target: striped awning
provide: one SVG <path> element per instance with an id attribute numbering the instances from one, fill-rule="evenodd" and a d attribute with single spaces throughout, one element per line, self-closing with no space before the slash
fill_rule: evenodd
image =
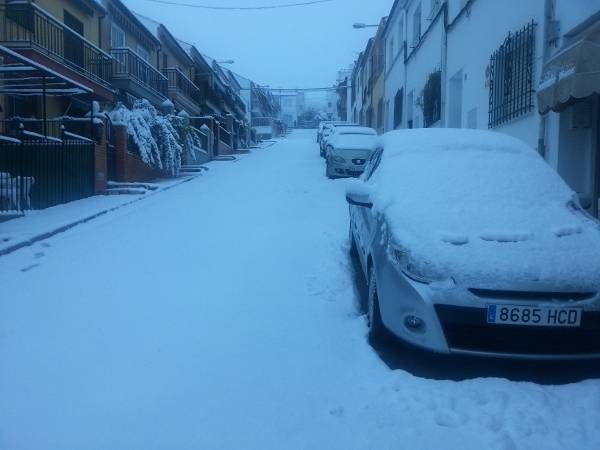
<path id="1" fill-rule="evenodd" d="M 538 108 L 539 112 L 544 114 L 551 110 L 559 112 L 571 104 L 594 94 L 600 94 L 600 21 L 598 21 L 574 38 L 545 64 L 543 75 L 537 92 Z"/>

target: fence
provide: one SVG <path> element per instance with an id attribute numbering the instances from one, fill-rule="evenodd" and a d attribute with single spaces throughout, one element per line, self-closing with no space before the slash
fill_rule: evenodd
<path id="1" fill-rule="evenodd" d="M 0 136 L 0 212 L 20 212 L 30 209 L 41 209 L 88 197 L 94 194 L 94 159 L 95 149 L 94 144 L 87 141 L 66 138 L 61 140 L 37 140 L 15 139 Z"/>

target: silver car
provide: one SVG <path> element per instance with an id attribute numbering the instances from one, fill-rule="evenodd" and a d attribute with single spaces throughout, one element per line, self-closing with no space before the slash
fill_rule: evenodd
<path id="1" fill-rule="evenodd" d="M 387 330 L 405 342 L 434 352 L 539 359 L 599 358 L 600 351 L 600 231 L 598 222 L 583 210 L 576 195 L 533 149 L 508 136 L 486 131 L 429 129 L 391 132 L 383 136 L 382 146 L 372 156 L 361 179 L 349 181 L 346 194 L 350 215 L 349 239 L 352 253 L 358 256 L 368 284 L 367 321 L 371 337 Z"/>
<path id="2" fill-rule="evenodd" d="M 328 142 L 326 157 L 326 176 L 329 178 L 352 177 L 360 176 L 363 172 L 367 162 L 378 145 L 379 139 L 374 130 L 368 129 L 357 128 L 349 131 L 340 131 L 332 136 Z"/>

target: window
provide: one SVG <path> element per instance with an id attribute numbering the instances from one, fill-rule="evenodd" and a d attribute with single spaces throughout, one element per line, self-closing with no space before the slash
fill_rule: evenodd
<path id="1" fill-rule="evenodd" d="M 407 97 L 407 128 L 413 128 L 413 113 L 414 105 L 413 107 L 414 101 L 414 90 L 411 90 Z"/>
<path id="2" fill-rule="evenodd" d="M 535 42 L 535 29 L 536 25 L 533 21 L 516 33 L 508 35 L 503 44 L 491 56 L 489 68 L 489 110 L 488 127 L 492 128 L 532 111 L 533 107 L 534 82 L 533 78 Z"/>
<path id="3" fill-rule="evenodd" d="M 412 39 L 413 47 L 416 47 L 420 41 L 421 37 L 421 4 L 419 4 L 413 15 L 413 34 Z"/>
<path id="4" fill-rule="evenodd" d="M 119 27 L 114 24 L 111 24 L 111 34 L 110 36 L 111 40 L 111 47 L 115 48 L 126 47 L 126 42 L 125 33 Z"/>
<path id="5" fill-rule="evenodd" d="M 383 127 L 383 99 L 380 99 L 378 103 L 377 112 L 377 128 L 380 129 Z"/>
<path id="6" fill-rule="evenodd" d="M 389 41 L 388 48 L 388 63 L 387 65 L 389 70 L 394 61 L 394 40 L 393 36 L 391 36 Z"/>
<path id="7" fill-rule="evenodd" d="M 423 110 L 424 126 L 428 127 L 440 120 L 441 114 L 441 71 L 437 70 L 429 75 L 423 91 Z"/>
<path id="8" fill-rule="evenodd" d="M 396 94 L 394 100 L 394 116 L 393 127 L 398 128 L 402 124 L 403 106 L 403 100 L 404 95 L 403 88 L 400 88 Z"/>
<path id="9" fill-rule="evenodd" d="M 168 58 L 167 54 L 163 54 L 163 70 L 167 68 L 168 66 Z"/>

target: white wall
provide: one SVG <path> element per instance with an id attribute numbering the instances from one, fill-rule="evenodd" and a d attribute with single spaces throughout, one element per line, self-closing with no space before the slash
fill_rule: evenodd
<path id="1" fill-rule="evenodd" d="M 534 62 L 534 87 L 537 85 L 543 62 L 544 6 L 545 0 L 504 0 L 500 1 L 484 0 L 476 0 L 472 4 L 467 13 L 463 13 L 449 30 L 447 36 L 447 68 L 446 77 L 447 99 L 452 99 L 452 78 L 462 71 L 462 103 L 461 126 L 465 128 L 469 126 L 469 112 L 471 123 L 476 122 L 476 128 L 488 129 L 489 91 L 486 74 L 492 53 L 500 47 L 509 33 L 518 31 L 533 20 L 537 23 Z M 495 128 L 495 130 L 513 135 L 523 140 L 533 147 L 537 147 L 540 121 L 535 105 L 531 112 Z M 462 0 L 449 0 L 449 24 L 461 11 Z M 447 118 L 451 113 L 451 102 L 445 102 Z"/>
<path id="2" fill-rule="evenodd" d="M 385 58 L 386 63 L 385 68 L 385 87 L 384 102 L 385 114 L 384 123 L 385 131 L 393 130 L 395 96 L 400 89 L 404 87 L 405 82 L 404 57 L 404 43 L 406 31 L 404 12 L 403 8 L 397 8 L 393 15 L 388 18 L 388 23 L 386 33 L 384 37 L 386 49 Z M 393 43 L 393 49 L 390 53 L 390 44 Z M 404 110 L 403 116 L 406 115 Z"/>
<path id="3" fill-rule="evenodd" d="M 422 108 L 415 104 L 422 91 L 425 84 L 430 74 L 435 71 L 442 69 L 443 35 L 443 17 L 438 18 L 434 23 L 426 19 L 430 11 L 430 0 L 422 0 L 422 2 L 414 1 L 410 4 L 407 13 L 407 21 L 409 24 L 407 38 L 407 50 L 409 59 L 406 64 L 406 79 L 405 96 L 409 96 L 412 91 L 413 95 L 413 128 L 424 127 L 423 112 Z M 424 36 L 415 52 L 411 55 L 413 20 L 414 12 L 417 7 L 421 3 L 422 14 L 421 29 Z M 407 118 L 405 113 L 403 126 L 407 126 Z M 410 105 L 406 104 L 406 111 L 410 110 Z"/>

